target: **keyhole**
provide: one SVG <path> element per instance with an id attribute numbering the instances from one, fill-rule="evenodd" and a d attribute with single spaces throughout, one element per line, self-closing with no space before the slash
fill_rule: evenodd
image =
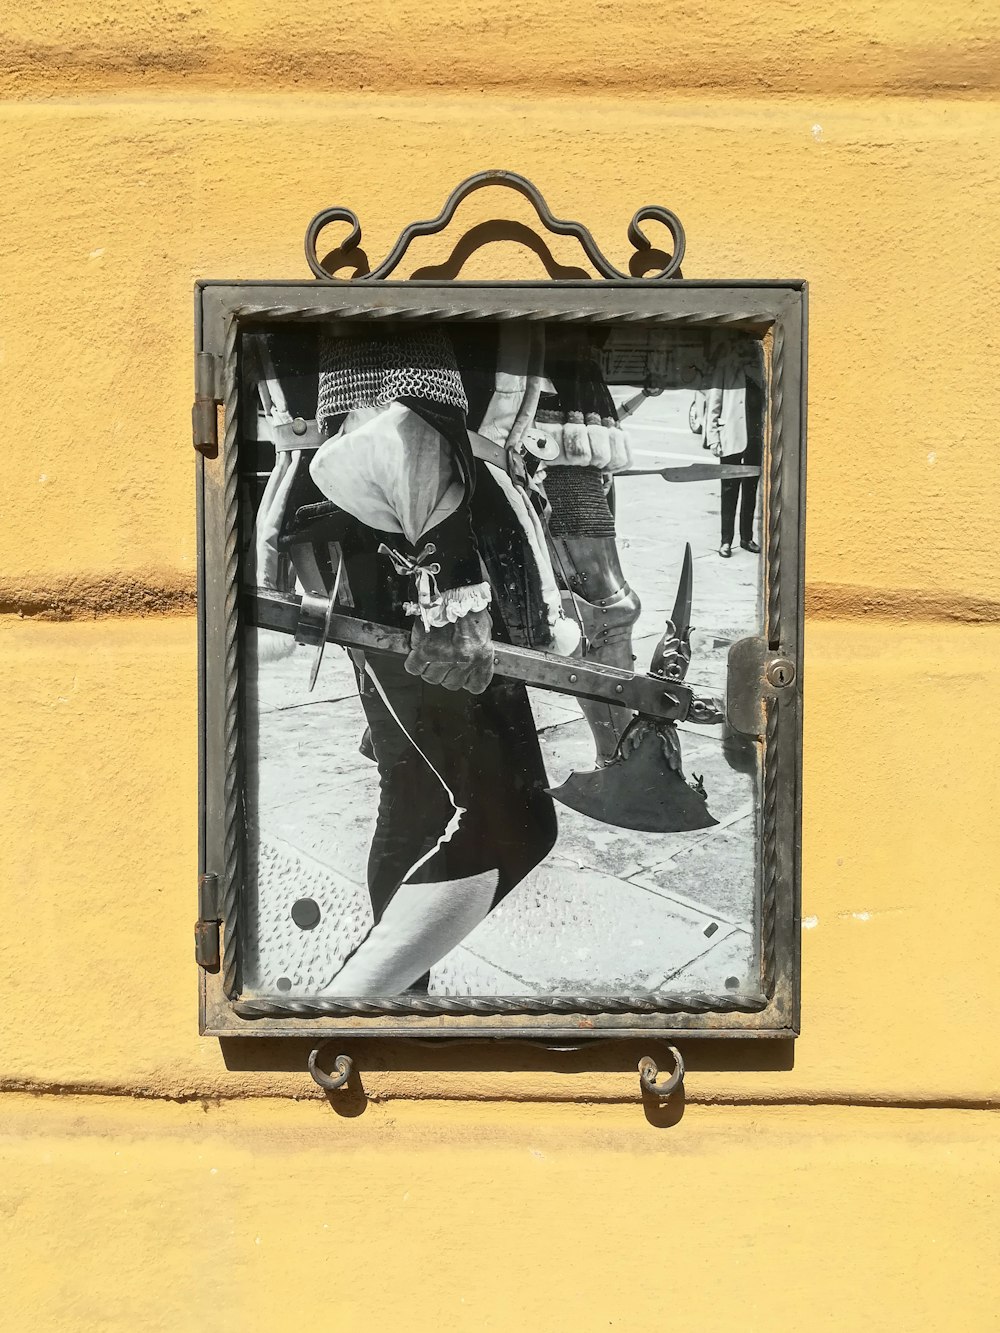
<path id="1" fill-rule="evenodd" d="M 788 686 L 794 681 L 795 675 L 794 665 L 786 659 L 778 659 L 771 663 L 767 671 L 767 680 L 772 687 L 781 688 Z"/>

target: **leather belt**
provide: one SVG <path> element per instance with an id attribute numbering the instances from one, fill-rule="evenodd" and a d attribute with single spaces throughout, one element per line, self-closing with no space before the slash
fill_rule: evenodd
<path id="1" fill-rule="evenodd" d="M 473 454 L 478 460 L 487 462 L 507 472 L 508 468 L 508 453 L 506 449 L 474 431 L 468 430 L 468 435 Z"/>

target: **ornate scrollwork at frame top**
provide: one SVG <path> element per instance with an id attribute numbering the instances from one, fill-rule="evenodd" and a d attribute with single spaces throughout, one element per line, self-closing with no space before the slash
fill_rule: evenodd
<path id="1" fill-rule="evenodd" d="M 414 238 L 439 233 L 450 223 L 460 203 L 473 193 L 490 185 L 514 189 L 532 204 L 542 225 L 554 234 L 574 236 L 598 273 L 605 279 L 630 280 L 634 275 L 620 271 L 604 255 L 585 226 L 578 222 L 556 218 L 536 186 L 524 176 L 505 170 L 486 170 L 469 177 L 454 189 L 436 218 L 411 223 L 404 228 L 388 256 L 370 272 L 357 275 L 353 281 L 370 282 L 388 278 L 397 268 Z M 657 221 L 666 227 L 672 237 L 673 251 L 664 269 L 650 276 L 657 280 L 680 277 L 686 242 L 684 229 L 677 215 L 669 209 L 656 205 L 639 208 L 628 225 L 627 234 L 636 256 L 653 251 L 653 246 L 639 225 L 645 221 Z M 317 252 L 317 242 L 322 229 L 334 222 L 347 222 L 352 230 L 338 248 L 344 254 L 360 247 L 362 235 L 359 219 L 353 211 L 341 205 L 320 210 L 310 222 L 305 236 L 305 256 L 310 269 L 317 279 L 326 282 L 340 281 L 322 264 Z"/>

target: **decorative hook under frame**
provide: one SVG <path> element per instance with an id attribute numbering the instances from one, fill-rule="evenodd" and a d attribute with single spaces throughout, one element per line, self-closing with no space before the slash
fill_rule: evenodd
<path id="1" fill-rule="evenodd" d="M 638 1066 L 642 1091 L 648 1093 L 662 1101 L 666 1100 L 683 1084 L 685 1073 L 685 1064 L 678 1049 L 673 1045 L 666 1047 L 674 1062 L 674 1070 L 666 1080 L 660 1083 L 657 1082 L 658 1068 L 652 1057 L 645 1056 L 640 1059 Z"/>
<path id="2" fill-rule="evenodd" d="M 311 1051 L 308 1058 L 308 1070 L 314 1081 L 321 1087 L 327 1091 L 335 1091 L 345 1087 L 353 1071 L 353 1061 L 349 1056 L 343 1055 L 337 1056 L 334 1065 L 337 1072 L 335 1076 L 327 1073 L 318 1067 L 318 1059 L 325 1046 L 330 1043 L 324 1043 Z"/>
<path id="3" fill-rule="evenodd" d="M 405 227 L 388 256 L 376 268 L 347 281 L 373 281 L 388 278 L 401 262 L 413 238 L 439 233 L 450 223 L 460 203 L 469 195 L 488 186 L 502 186 L 515 190 L 533 205 L 543 226 L 553 233 L 574 236 L 597 271 L 606 279 L 629 280 L 633 275 L 619 270 L 606 259 L 586 227 L 580 223 L 556 218 L 536 186 L 524 176 L 505 170 L 486 170 L 469 177 L 454 188 L 437 218 L 411 223 Z M 684 229 L 678 217 L 670 210 L 657 205 L 639 208 L 629 223 L 627 235 L 637 255 L 654 248 L 639 226 L 642 221 L 651 220 L 661 222 L 669 231 L 673 241 L 673 252 L 667 265 L 660 271 L 649 276 L 657 280 L 679 277 L 686 244 Z M 330 223 L 340 221 L 349 223 L 352 231 L 339 248 L 344 253 L 360 246 L 362 231 L 357 215 L 348 208 L 337 206 L 321 210 L 310 222 L 305 235 L 305 258 L 315 277 L 323 282 L 340 281 L 319 260 L 316 247 L 320 232 Z"/>
<path id="4" fill-rule="evenodd" d="M 662 1082 L 657 1082 L 659 1070 L 651 1056 L 643 1056 L 638 1063 L 641 1090 L 662 1101 L 669 1099 L 683 1084 L 685 1073 L 685 1065 L 679 1050 L 671 1044 L 667 1049 L 674 1063 L 673 1072 Z M 347 1055 L 338 1055 L 334 1062 L 336 1075 L 326 1073 L 318 1064 L 321 1053 L 331 1042 L 325 1042 L 310 1052 L 307 1063 L 309 1072 L 315 1082 L 326 1091 L 338 1091 L 346 1086 L 354 1070 L 353 1060 Z M 546 1049 L 560 1051 L 574 1051 L 580 1048 L 575 1045 L 564 1046 L 535 1042 Z"/>

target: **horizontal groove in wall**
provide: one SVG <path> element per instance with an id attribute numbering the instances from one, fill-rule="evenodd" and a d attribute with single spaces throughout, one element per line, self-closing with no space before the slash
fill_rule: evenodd
<path id="1" fill-rule="evenodd" d="M 886 621 L 979 624 L 1000 623 L 1000 602 L 984 597 L 978 597 L 946 590 L 941 592 L 915 589 L 898 589 L 842 584 L 813 584 L 806 587 L 806 615 L 814 619 L 873 619 Z"/>
<path id="2" fill-rule="evenodd" d="M 661 125 L 697 125 L 730 133 L 741 119 L 763 134 L 802 128 L 800 117 L 807 117 L 806 131 L 827 146 L 835 128 L 840 141 L 871 144 L 874 132 L 880 144 L 966 139 L 982 143 L 984 117 L 992 123 L 1000 114 L 1000 87 L 936 92 L 843 89 L 767 91 L 740 85 L 636 88 L 605 83 L 595 86 L 575 85 L 563 90 L 549 86 L 499 85 L 495 87 L 349 87 L 335 84 L 297 88 L 262 80 L 252 84 L 184 82 L 173 88 L 124 83 L 119 87 L 63 87 L 57 79 L 32 92 L 5 91 L 0 70 L 0 119 L 30 122 L 36 116 L 63 116 L 74 119 L 140 110 L 169 122 L 241 123 L 252 120 L 292 127 L 327 117 L 372 118 L 392 124 L 441 125 L 444 121 L 477 123 L 508 115 L 523 121 L 527 105 L 541 129 L 596 130 L 619 139 Z M 817 111 L 838 119 L 824 122 L 819 140 L 813 131 Z"/>
<path id="3" fill-rule="evenodd" d="M 324 1096 L 304 1072 L 301 1092 L 251 1091 L 243 1089 L 221 1092 L 217 1089 L 164 1091 L 97 1082 L 57 1083 L 26 1080 L 0 1081 L 0 1096 L 65 1097 L 90 1097 L 185 1104 L 243 1102 L 322 1100 Z M 708 1095 L 687 1093 L 683 1100 L 686 1105 L 710 1107 L 834 1107 L 903 1110 L 953 1110 L 1000 1111 L 1000 1098 L 981 1098 L 934 1096 L 921 1098 L 876 1094 L 866 1095 L 803 1092 L 793 1095 Z M 451 1094 L 437 1090 L 423 1096 L 419 1091 L 390 1093 L 374 1089 L 365 1093 L 371 1103 L 406 1102 L 456 1104 L 513 1103 L 517 1104 L 564 1105 L 581 1100 L 572 1093 L 548 1095 L 536 1092 L 521 1097 L 505 1092 L 473 1091 Z M 634 1093 L 611 1091 L 603 1096 L 586 1095 L 587 1104 L 621 1105 L 641 1101 L 638 1089 Z"/>
<path id="4" fill-rule="evenodd" d="M 73 621 L 119 617 L 136 617 L 193 614 L 196 608 L 196 586 L 193 578 L 183 577 L 145 580 L 134 576 L 75 575 L 61 580 L 48 580 L 34 584 L 0 579 L 0 616 L 51 621 Z"/>
<path id="5" fill-rule="evenodd" d="M 221 69 L 199 77 L 138 68 L 124 72 L 54 67 L 0 73 L 0 98 L 10 104 L 106 99 L 111 100 L 183 96 L 186 100 L 219 95 L 238 98 L 264 96 L 370 98 L 415 98 L 432 107 L 437 99 L 485 97 L 517 103 L 546 101 L 578 103 L 604 102 L 660 105 L 669 100 L 697 100 L 700 104 L 739 101 L 771 103 L 801 99 L 943 102 L 996 103 L 1000 98 L 1000 76 L 950 81 L 917 78 L 881 84 L 864 78 L 820 77 L 810 80 L 793 80 L 742 73 L 720 80 L 717 70 L 708 75 L 666 80 L 653 71 L 648 77 L 590 80 L 571 70 L 561 78 L 542 72 L 492 78 L 488 70 L 482 79 L 443 78 L 421 83 L 418 70 L 412 80 L 379 78 L 376 70 L 368 80 L 336 85 L 320 72 L 298 78 L 272 75 L 267 68 Z"/>
<path id="6" fill-rule="evenodd" d="M 558 96 L 784 96 L 993 97 L 1000 91 L 1000 66 L 996 59 L 997 24 L 987 21 L 956 23 L 954 15 L 932 18 L 904 39 L 886 32 L 804 28 L 778 16 L 732 10 L 721 23 L 705 10 L 704 21 L 669 25 L 669 48 L 650 38 L 649 20 L 620 9 L 613 19 L 583 7 L 554 4 L 549 11 L 533 9 L 503 37 L 461 10 L 438 15 L 435 22 L 380 26 L 376 35 L 352 25 L 339 34 L 312 30 L 286 13 L 279 33 L 260 23 L 237 35 L 209 23 L 150 28 L 137 15 L 126 15 L 103 39 L 81 12 L 80 22 L 54 23 L 38 32 L 6 35 L 0 94 L 9 97 L 54 97 L 89 93 L 239 91 L 449 94 L 501 94 L 515 97 Z"/>
<path id="7" fill-rule="evenodd" d="M 195 581 L 182 578 L 144 581 L 136 577 L 75 576 L 65 580 L 26 585 L 0 581 L 0 616 L 49 621 L 74 621 L 120 617 L 138 617 L 193 614 L 196 608 Z M 1000 624 L 1000 601 L 951 591 L 881 588 L 862 585 L 815 583 L 806 587 L 806 614 L 809 619 L 838 620 L 862 619 L 904 623 Z"/>

